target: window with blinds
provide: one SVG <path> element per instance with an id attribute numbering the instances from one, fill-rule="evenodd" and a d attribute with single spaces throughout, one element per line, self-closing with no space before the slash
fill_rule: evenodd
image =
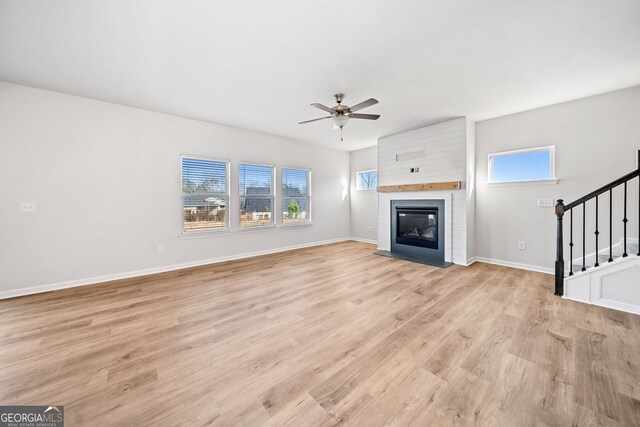
<path id="1" fill-rule="evenodd" d="M 247 164 L 240 163 L 239 168 L 240 212 L 240 226 L 245 227 L 268 226 L 274 224 L 274 217 L 273 213 L 274 201 L 274 166 Z"/>
<path id="2" fill-rule="evenodd" d="M 282 213 L 284 225 L 302 224 L 311 222 L 310 207 L 311 207 L 310 194 L 310 169 L 282 168 L 282 182 L 283 206 Z"/>
<path id="3" fill-rule="evenodd" d="M 225 160 L 217 160 L 187 156 L 182 156 L 182 197 L 183 219 L 183 233 L 229 230 L 228 204 L 229 198 L 229 162 Z"/>

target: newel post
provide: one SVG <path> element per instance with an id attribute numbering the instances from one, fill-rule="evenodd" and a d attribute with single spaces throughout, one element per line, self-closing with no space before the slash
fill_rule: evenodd
<path id="1" fill-rule="evenodd" d="M 557 217 L 557 243 L 556 250 L 555 273 L 555 290 L 554 294 L 561 297 L 564 293 L 564 273 L 565 269 L 564 265 L 563 248 L 563 218 L 565 211 L 565 207 L 563 203 L 563 199 L 558 199 L 557 203 L 555 206 L 555 213 Z"/>

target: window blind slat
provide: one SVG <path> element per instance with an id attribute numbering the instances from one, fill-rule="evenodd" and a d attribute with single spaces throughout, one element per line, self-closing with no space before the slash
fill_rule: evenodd
<path id="1" fill-rule="evenodd" d="M 239 186 L 241 195 L 270 195 L 273 193 L 272 188 L 273 182 L 273 167 L 267 166 L 244 164 L 239 164 Z"/>
<path id="2" fill-rule="evenodd" d="M 182 171 L 183 193 L 216 193 L 225 194 L 227 191 L 227 162 L 202 160 L 190 158 L 182 158 Z"/>
<path id="3" fill-rule="evenodd" d="M 306 196 L 308 193 L 308 170 L 283 168 L 282 171 L 283 196 Z"/>

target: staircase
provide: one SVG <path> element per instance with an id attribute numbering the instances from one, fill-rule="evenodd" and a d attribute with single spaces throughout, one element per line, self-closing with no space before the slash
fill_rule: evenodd
<path id="1" fill-rule="evenodd" d="M 557 220 L 557 237 L 555 271 L 555 294 L 570 299 L 629 312 L 640 314 L 640 226 L 632 233 L 638 237 L 628 237 L 627 223 L 629 209 L 637 209 L 640 224 L 640 149 L 637 154 L 638 162 L 635 170 L 608 184 L 566 205 L 562 199 L 558 200 L 555 209 Z M 567 215 L 569 222 L 568 238 L 569 260 L 565 267 L 564 252 L 565 231 L 562 223 Z M 622 212 L 614 212 L 614 189 L 622 189 Z M 622 221 L 622 237 L 618 243 L 613 244 L 614 224 L 615 219 Z M 632 186 L 638 195 L 638 202 L 632 207 L 628 205 L 628 195 Z M 576 218 L 579 255 L 574 259 L 574 214 Z M 588 218 L 594 227 L 593 238 L 587 235 L 587 214 L 595 216 Z M 600 240 L 601 229 L 608 231 L 608 242 L 602 247 Z M 599 217 L 603 216 L 601 205 L 603 201 L 608 204 L 608 212 L 603 221 Z M 587 243 L 591 238 L 595 250 L 587 255 Z M 638 188 L 629 182 L 638 178 Z"/>
<path id="2" fill-rule="evenodd" d="M 564 273 L 571 276 L 582 273 L 582 264 L 580 258 L 572 260 L 572 264 L 571 268 Z M 622 248 L 623 243 L 621 242 L 616 245 L 614 245 L 611 256 L 612 260 L 615 261 L 623 257 L 624 253 L 623 246 Z M 609 253 L 601 250 L 598 256 L 598 267 L 605 265 L 609 262 Z M 627 250 L 629 254 L 637 254 L 639 247 L 638 243 L 628 243 Z M 587 260 L 586 268 L 585 272 L 591 272 L 595 264 L 591 264 L 589 261 L 594 259 L 595 254 L 593 253 L 586 256 Z"/>

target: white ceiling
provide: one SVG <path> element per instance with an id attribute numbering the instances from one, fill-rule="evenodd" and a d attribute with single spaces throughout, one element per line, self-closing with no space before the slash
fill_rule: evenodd
<path id="1" fill-rule="evenodd" d="M 273 134 L 347 150 L 374 145 L 379 137 L 457 116 L 484 119 L 640 84 L 640 0 L 439 0 L 401 1 L 209 0 L 94 0 L 0 0 L 0 79 L 12 82 Z M 296 122 L 325 115 L 308 104 L 316 101 L 333 107 L 332 93 L 345 91 L 345 104 L 352 105 L 373 96 L 381 103 L 360 112 L 382 114 L 377 122 L 353 120 L 344 128 L 344 143 L 327 120 L 299 126 Z"/>

